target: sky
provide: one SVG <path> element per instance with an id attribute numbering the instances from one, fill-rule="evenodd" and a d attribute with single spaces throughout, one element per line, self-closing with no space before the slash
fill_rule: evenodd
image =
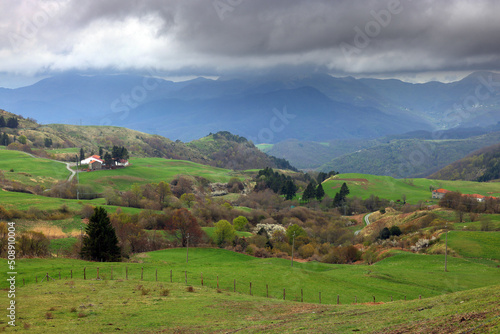
<path id="1" fill-rule="evenodd" d="M 13 1 L 1 0 L 0 5 L 0 87 L 17 87 L 63 72 L 73 72 L 85 74 L 128 73 L 174 78 L 239 76 L 270 73 L 299 75 L 320 72 L 340 76 L 396 78 L 411 82 L 422 82 L 436 80 L 445 82 L 456 81 L 476 70 L 500 70 L 500 1 L 492 0 L 362 0 L 93 0 L 23 0 Z"/>

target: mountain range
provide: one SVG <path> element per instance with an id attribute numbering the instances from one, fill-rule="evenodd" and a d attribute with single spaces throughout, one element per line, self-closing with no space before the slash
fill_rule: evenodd
<path id="1" fill-rule="evenodd" d="M 164 136 L 174 140 L 190 141 L 218 131 L 229 131 L 245 137 L 256 143 L 275 143 L 289 139 L 320 142 L 338 139 L 369 139 L 419 130 L 431 130 L 468 125 L 484 126 L 500 121 L 500 96 L 496 82 L 500 82 L 500 75 L 488 72 L 476 72 L 458 82 L 448 83 L 431 82 L 423 84 L 411 84 L 397 80 L 357 79 L 350 77 L 337 78 L 326 74 L 316 74 L 300 76 L 228 78 L 222 77 L 216 80 L 202 78 L 181 82 L 176 82 L 150 77 L 127 75 L 105 75 L 85 76 L 74 74 L 63 74 L 42 80 L 30 86 L 13 89 L 0 88 L 0 105 L 11 112 L 35 119 L 41 124 L 56 123 L 93 125 L 115 125 Z"/>

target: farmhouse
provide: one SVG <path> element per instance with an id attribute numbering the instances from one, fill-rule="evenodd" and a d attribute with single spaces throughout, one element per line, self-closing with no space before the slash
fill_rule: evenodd
<path id="1" fill-rule="evenodd" d="M 90 170 L 111 169 L 124 167 L 129 166 L 129 161 L 125 159 L 121 159 L 113 158 L 110 166 L 107 165 L 104 161 L 99 155 L 93 155 L 81 161 L 80 162 L 81 165 L 88 165 Z"/>
<path id="2" fill-rule="evenodd" d="M 440 188 L 432 191 L 432 198 L 435 199 L 442 199 L 444 197 L 446 193 L 451 192 L 445 189 Z"/>
<path id="3" fill-rule="evenodd" d="M 475 199 L 479 202 L 484 202 L 486 198 L 485 196 L 478 194 L 465 194 L 464 196 Z"/>
<path id="4" fill-rule="evenodd" d="M 103 161 L 99 155 L 93 155 L 83 160 L 81 160 L 80 164 L 83 165 L 88 165 L 92 162 L 90 161 L 96 160 L 101 162 L 102 165 Z"/>

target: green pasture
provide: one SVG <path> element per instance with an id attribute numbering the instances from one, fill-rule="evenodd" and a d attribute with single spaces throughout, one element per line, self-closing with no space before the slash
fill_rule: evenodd
<path id="1" fill-rule="evenodd" d="M 144 281 L 154 281 L 158 270 L 158 282 L 170 282 L 170 270 L 172 270 L 172 282 L 184 283 L 186 271 L 188 283 L 200 287 L 202 273 L 205 286 L 216 287 L 218 275 L 220 288 L 226 291 L 233 291 L 236 279 L 236 290 L 241 293 L 248 294 L 252 282 L 252 295 L 265 297 L 267 284 L 270 296 L 278 299 L 283 298 L 283 289 L 286 289 L 286 300 L 300 300 L 300 292 L 303 288 L 303 297 L 305 302 L 318 303 L 320 291 L 322 296 L 322 303 L 335 305 L 338 295 L 342 303 L 352 303 L 356 297 L 359 302 L 371 302 L 374 295 L 377 301 L 384 302 L 390 301 L 391 297 L 395 300 L 423 298 L 497 284 L 500 276 L 497 268 L 459 258 L 448 257 L 448 272 L 444 272 L 444 255 L 423 255 L 399 252 L 393 256 L 373 265 L 333 265 L 314 262 L 303 263 L 295 262 L 292 269 L 290 260 L 274 258 L 261 259 L 220 249 L 189 248 L 189 262 L 186 264 L 186 248 L 178 248 L 140 254 L 131 259 L 131 263 L 99 263 L 70 259 L 22 259 L 18 261 L 17 268 L 20 280 L 24 277 L 26 284 L 33 284 L 47 273 L 52 276 L 69 276 L 72 269 L 75 278 L 83 278 L 83 268 L 86 267 L 87 278 L 95 278 L 98 266 L 103 277 L 110 278 L 113 269 L 113 279 L 125 279 L 127 266 L 129 280 L 140 280 L 142 269 Z"/>
<path id="2" fill-rule="evenodd" d="M 500 331 L 500 290 L 498 286 L 484 288 L 419 300 L 390 302 L 374 305 L 345 302 L 340 305 L 324 305 L 286 301 L 275 298 L 266 298 L 196 286 L 190 293 L 185 284 L 129 280 L 99 280 L 65 279 L 59 280 L 57 276 L 53 281 L 17 287 L 17 315 L 16 327 L 11 327 L 7 331 L 42 333 L 52 332 L 69 333 L 228 333 L 232 332 L 251 333 L 383 333 L 438 333 L 491 333 Z M 1 294 L 2 305 L 7 305 L 7 294 Z M 8 318 L 1 320 L 2 326 L 7 326 Z"/>
<path id="3" fill-rule="evenodd" d="M 81 210 L 84 205 L 102 206 L 109 212 L 115 212 L 118 207 L 114 206 L 105 205 L 105 200 L 101 198 L 89 200 L 63 199 L 30 194 L 4 191 L 0 190 L 0 205 L 10 210 L 12 209 L 26 211 L 33 207 L 41 210 L 50 211 L 59 210 L 64 205 L 66 205 L 69 211 L 77 212 Z M 124 213 L 141 213 L 141 209 L 125 207 L 120 207 Z"/>
<path id="4" fill-rule="evenodd" d="M 408 203 L 415 204 L 421 201 L 426 202 L 437 202 L 437 200 L 432 200 L 431 186 L 435 188 L 443 188 L 452 191 L 459 191 L 464 194 L 479 194 L 487 196 L 500 196 L 500 187 L 498 183 L 483 183 L 468 181 L 452 181 L 434 180 L 418 178 L 410 179 L 398 179 L 388 176 L 378 176 L 365 174 L 349 173 L 334 176 L 323 183 L 323 187 L 327 195 L 333 198 L 345 181 L 350 191 L 349 198 L 354 196 L 366 199 L 373 195 L 386 199 L 395 201 L 402 200 L 402 196 L 406 194 L 406 200 Z"/>
<path id="5" fill-rule="evenodd" d="M 448 246 L 460 255 L 464 257 L 473 258 L 491 259 L 500 261 L 500 232 L 465 231 L 450 231 L 448 234 Z M 500 280 L 500 272 L 498 277 Z"/>
<path id="6" fill-rule="evenodd" d="M 23 152 L 7 150 L 0 150 L 0 171 L 2 171 L 4 177 L 9 180 L 19 182 L 26 185 L 40 185 L 49 188 L 54 183 L 60 180 L 65 180 L 70 176 L 70 172 L 66 168 L 65 164 L 47 159 L 39 158 L 35 158 Z"/>
<path id="7" fill-rule="evenodd" d="M 174 179 L 176 175 L 195 176 L 202 177 L 207 179 L 211 182 L 228 182 L 231 177 L 238 175 L 231 170 L 202 165 L 187 161 L 157 158 L 132 158 L 130 161 L 131 165 L 127 167 L 113 170 L 104 170 L 80 173 L 80 183 L 92 186 L 96 192 L 101 192 L 110 187 L 121 191 L 130 190 L 133 184 L 157 183 L 161 181 L 169 182 Z"/>
<path id="8" fill-rule="evenodd" d="M 77 153 L 79 156 L 80 150 L 80 148 L 76 147 L 72 147 L 74 148 L 66 148 L 50 149 L 46 149 L 46 152 L 56 154 L 68 154 L 72 153 L 76 155 Z"/>

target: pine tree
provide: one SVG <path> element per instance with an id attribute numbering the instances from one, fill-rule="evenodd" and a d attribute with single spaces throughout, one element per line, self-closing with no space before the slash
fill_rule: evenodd
<path id="1" fill-rule="evenodd" d="M 86 228 L 86 234 L 83 239 L 83 245 L 81 251 L 81 255 L 83 259 L 95 261 L 103 261 L 108 262 L 121 260 L 120 251 L 118 244 L 118 240 L 114 229 L 104 208 L 100 207 L 94 209 L 94 214 L 90 217 L 89 222 Z"/>
<path id="2" fill-rule="evenodd" d="M 4 117 L 2 116 L 0 116 L 0 128 L 5 127 L 6 127 L 6 122 Z"/>
<path id="3" fill-rule="evenodd" d="M 80 151 L 80 161 L 85 160 L 85 154 L 83 148 L 81 148 Z"/>
<path id="4" fill-rule="evenodd" d="M 302 200 L 307 201 L 308 201 L 311 199 L 315 198 L 316 192 L 313 182 L 310 182 L 303 193 Z"/>
<path id="5" fill-rule="evenodd" d="M 321 201 L 325 195 L 325 193 L 321 183 L 319 183 L 316 189 L 316 193 L 315 196 L 318 201 Z"/>
<path id="6" fill-rule="evenodd" d="M 13 128 L 17 128 L 19 124 L 17 119 L 14 117 L 12 117 L 8 119 L 6 125 L 8 126 L 6 127 Z"/>
<path id="7" fill-rule="evenodd" d="M 344 182 L 341 187 L 340 192 L 340 197 L 344 202 L 347 196 L 350 192 L 350 191 L 346 183 Z"/>

